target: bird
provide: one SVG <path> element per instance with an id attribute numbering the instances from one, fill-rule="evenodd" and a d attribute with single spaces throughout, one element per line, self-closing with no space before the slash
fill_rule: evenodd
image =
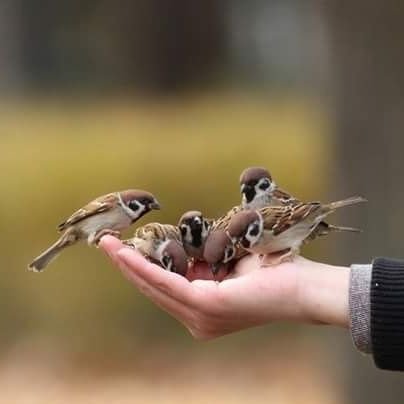
<path id="1" fill-rule="evenodd" d="M 227 212 L 216 220 L 211 221 L 210 229 L 205 244 L 203 257 L 209 266 L 214 276 L 216 275 L 222 266 L 226 267 L 227 271 L 231 270 L 232 263 L 237 260 L 248 254 L 248 252 L 231 242 L 227 235 L 227 230 L 230 223 L 234 216 L 243 210 L 241 204 L 233 207 Z"/>
<path id="2" fill-rule="evenodd" d="M 295 205 L 300 203 L 301 201 L 277 186 L 270 173 L 265 167 L 250 167 L 243 170 L 240 176 L 240 188 L 242 196 L 241 206 L 245 209 L 259 209 L 268 206 L 276 206 Z M 319 237 L 325 236 L 332 232 L 348 232 L 361 233 L 360 229 L 349 227 L 332 225 L 322 220 L 319 224 L 307 238 L 304 243 L 306 243 Z"/>
<path id="3" fill-rule="evenodd" d="M 234 245 L 239 245 L 247 251 L 262 255 L 261 266 L 275 265 L 286 260 L 291 259 L 300 252 L 300 248 L 306 239 L 324 218 L 339 208 L 365 202 L 367 200 L 359 196 L 355 196 L 346 199 L 325 204 L 318 202 L 300 203 L 282 206 L 268 206 L 257 210 L 245 209 L 234 215 L 227 229 L 227 234 Z M 281 253 L 276 261 L 271 254 Z"/>
<path id="4" fill-rule="evenodd" d="M 162 224 L 156 222 L 149 223 L 136 229 L 133 237 L 123 242 L 126 245 L 134 248 L 147 258 L 156 264 L 169 271 L 177 273 L 185 276 L 188 269 L 188 258 L 182 244 L 181 233 L 179 227 L 169 224 Z"/>
<path id="5" fill-rule="evenodd" d="M 263 167 L 248 167 L 241 172 L 240 179 L 240 189 L 242 196 L 241 206 L 246 209 L 259 209 L 268 206 L 280 206 L 293 203 L 298 203 L 299 201 L 289 193 L 279 188 L 273 179 L 269 171 Z"/>
<path id="6" fill-rule="evenodd" d="M 87 240 L 88 245 L 97 245 L 102 236 L 109 234 L 119 237 L 120 231 L 127 228 L 151 210 L 156 210 L 160 209 L 160 205 L 156 198 L 150 193 L 146 191 L 137 189 L 126 190 L 110 193 L 97 198 L 75 212 L 66 220 L 58 226 L 58 230 L 63 233 L 55 243 L 36 258 L 29 264 L 28 269 L 37 272 L 42 271 L 53 259 L 57 257 L 62 250 L 73 245 L 82 240 Z"/>
<path id="7" fill-rule="evenodd" d="M 235 261 L 248 254 L 248 252 L 242 248 L 239 247 L 229 238 L 226 230 L 219 229 L 210 233 L 206 241 L 204 252 L 204 260 L 209 266 L 213 276 L 216 276 L 219 271 L 222 267 L 226 268 L 227 272 L 231 271 L 232 265 Z"/>
<path id="8" fill-rule="evenodd" d="M 200 211 L 192 211 L 192 210 L 184 213 L 180 218 L 178 224 L 181 234 L 181 238 L 183 246 L 188 256 L 193 263 L 196 261 L 203 261 L 203 253 L 205 245 L 213 220 L 205 218 Z"/>

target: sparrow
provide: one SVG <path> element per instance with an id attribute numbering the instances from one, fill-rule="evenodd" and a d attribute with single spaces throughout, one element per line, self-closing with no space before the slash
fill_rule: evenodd
<path id="1" fill-rule="evenodd" d="M 298 254 L 303 243 L 323 220 L 327 216 L 332 213 L 337 209 L 366 201 L 363 197 L 357 196 L 327 204 L 322 204 L 318 202 L 300 203 L 282 206 L 270 206 L 255 210 L 244 210 L 236 214 L 232 219 L 227 230 L 227 235 L 235 245 L 240 245 L 246 250 L 250 252 L 259 254 L 263 257 L 261 262 L 262 266 L 277 264 L 293 257 Z M 281 253 L 283 254 L 274 262 L 270 254 Z"/>
<path id="2" fill-rule="evenodd" d="M 203 253 L 205 245 L 213 220 L 211 219 L 204 218 L 201 212 L 197 211 L 187 211 L 180 217 L 178 224 L 181 234 L 182 244 L 188 256 L 192 262 L 199 261 L 203 261 Z"/>
<path id="3" fill-rule="evenodd" d="M 203 257 L 209 266 L 213 274 L 216 275 L 222 266 L 226 267 L 228 271 L 231 269 L 231 264 L 236 260 L 248 254 L 248 252 L 233 243 L 227 234 L 228 227 L 234 216 L 243 210 L 242 206 L 233 206 L 228 212 L 217 219 L 211 222 L 209 233 L 206 240 Z"/>
<path id="4" fill-rule="evenodd" d="M 259 209 L 268 206 L 279 206 L 296 203 L 300 202 L 291 195 L 277 186 L 268 170 L 262 167 L 248 167 L 240 174 L 240 188 L 242 196 L 242 207 L 246 209 Z"/>
<path id="5" fill-rule="evenodd" d="M 116 192 L 101 196 L 92 201 L 82 208 L 73 213 L 70 217 L 58 226 L 58 230 L 63 233 L 59 239 L 50 247 L 36 258 L 33 261 L 28 267 L 32 271 L 39 272 L 43 270 L 62 250 L 82 240 L 87 240 L 88 245 L 97 245 L 102 236 L 109 234 L 119 237 L 120 231 L 125 229 L 135 222 L 148 212 L 154 209 L 160 209 L 160 204 L 152 194 L 143 190 L 126 190 L 124 191 Z"/>
<path id="6" fill-rule="evenodd" d="M 301 203 L 301 201 L 278 187 L 267 169 L 262 167 L 249 167 L 242 172 L 240 176 L 240 184 L 242 196 L 242 202 L 241 206 L 245 209 L 260 209 L 267 206 L 276 206 L 295 205 Z M 356 228 L 339 226 L 332 225 L 322 221 L 308 237 L 306 243 L 318 237 L 325 236 L 332 232 L 354 232 L 358 233 L 362 231 Z"/>
<path id="7" fill-rule="evenodd" d="M 182 245 L 181 233 L 179 227 L 170 224 L 150 223 L 136 229 L 133 238 L 124 241 L 124 244 L 134 248 L 140 252 L 145 257 L 169 271 L 175 272 L 185 276 L 188 268 L 188 257 Z"/>
<path id="8" fill-rule="evenodd" d="M 204 252 L 204 259 L 210 268 L 215 277 L 222 267 L 226 268 L 227 272 L 231 271 L 232 265 L 235 261 L 248 254 L 248 252 L 242 248 L 238 247 L 229 237 L 226 230 L 219 229 L 214 231 L 211 231 L 206 241 Z"/>

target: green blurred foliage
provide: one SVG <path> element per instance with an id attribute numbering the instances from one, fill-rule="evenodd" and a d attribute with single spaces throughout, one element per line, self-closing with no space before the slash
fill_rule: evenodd
<path id="1" fill-rule="evenodd" d="M 305 199 L 319 199 L 324 197 L 324 180 L 330 168 L 330 141 L 325 113 L 315 100 L 288 96 L 260 97 L 216 94 L 211 96 L 195 96 L 169 101 L 118 100 L 105 102 L 90 100 L 37 100 L 2 103 L 0 114 L 0 179 L 2 192 L 0 213 L 2 272 L 0 313 L 3 323 L 1 334 L 3 343 L 29 336 L 44 336 L 75 345 L 102 349 L 119 340 L 119 348 L 131 349 L 142 341 L 175 342 L 192 346 L 191 340 L 180 326 L 139 294 L 111 265 L 102 253 L 83 244 L 67 250 L 42 275 L 27 272 L 26 267 L 30 260 L 57 238 L 56 225 L 75 210 L 95 197 L 111 191 L 134 187 L 146 189 L 154 193 L 163 205 L 163 211 L 149 214 L 140 222 L 155 221 L 175 223 L 184 210 L 198 209 L 211 217 L 217 216 L 239 202 L 239 172 L 248 165 L 265 165 L 271 170 L 278 184 Z M 326 246 L 320 240 L 318 246 Z"/>

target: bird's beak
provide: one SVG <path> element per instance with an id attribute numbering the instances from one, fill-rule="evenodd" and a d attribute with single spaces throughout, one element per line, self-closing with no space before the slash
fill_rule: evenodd
<path id="1" fill-rule="evenodd" d="M 213 275 L 216 276 L 220 269 L 221 265 L 217 263 L 215 264 L 210 264 L 210 268 Z"/>
<path id="2" fill-rule="evenodd" d="M 244 248 L 249 248 L 250 246 L 250 244 L 248 240 L 244 237 L 240 240 L 240 245 Z"/>
<path id="3" fill-rule="evenodd" d="M 160 203 L 156 200 L 153 201 L 155 202 L 153 202 L 148 206 L 152 209 L 156 210 L 160 210 L 161 208 L 161 207 Z"/>

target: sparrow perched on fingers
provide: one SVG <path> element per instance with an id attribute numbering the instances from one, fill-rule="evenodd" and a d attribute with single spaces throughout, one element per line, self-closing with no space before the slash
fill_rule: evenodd
<path id="1" fill-rule="evenodd" d="M 242 207 L 246 209 L 260 209 L 269 206 L 276 206 L 295 205 L 302 202 L 277 186 L 268 170 L 262 167 L 251 167 L 246 169 L 241 173 L 240 180 L 240 184 L 242 196 Z M 307 242 L 313 240 L 318 237 L 325 236 L 332 232 L 354 232 L 358 233 L 362 231 L 355 228 L 331 225 L 325 222 L 321 222 L 307 238 Z"/>
<path id="2" fill-rule="evenodd" d="M 353 197 L 347 199 L 326 204 L 322 204 L 318 202 L 300 203 L 292 205 L 280 206 L 271 206 L 255 210 L 244 210 L 236 214 L 232 219 L 228 227 L 227 234 L 234 244 L 239 244 L 245 249 L 250 252 L 263 255 L 262 265 L 274 265 L 279 263 L 298 254 L 304 241 L 323 220 L 327 216 L 339 208 L 367 201 L 361 197 Z M 271 254 L 279 253 L 286 252 L 275 262 L 271 262 Z"/>
<path id="3" fill-rule="evenodd" d="M 182 244 L 189 258 L 196 260 L 202 261 L 205 244 L 213 220 L 204 218 L 201 212 L 197 211 L 188 211 L 181 216 L 178 224 L 181 234 Z"/>
<path id="4" fill-rule="evenodd" d="M 140 252 L 144 256 L 165 269 L 185 276 L 188 268 L 188 257 L 182 245 L 180 229 L 178 227 L 168 224 L 150 223 L 138 228 L 135 232 L 133 238 L 124 241 L 125 244 L 134 248 Z"/>
<path id="5" fill-rule="evenodd" d="M 113 193 L 99 197 L 74 213 L 66 220 L 58 226 L 58 230 L 64 234 L 49 248 L 35 259 L 28 268 L 36 272 L 43 270 L 62 250 L 82 240 L 87 240 L 88 245 L 97 244 L 102 236 L 109 234 L 120 237 L 120 231 L 127 228 L 148 212 L 154 209 L 160 209 L 160 205 L 156 199 L 151 193 L 141 190 L 127 190 Z"/>
<path id="6" fill-rule="evenodd" d="M 203 257 L 210 267 L 213 274 L 215 276 L 223 265 L 229 269 L 232 261 L 247 255 L 247 252 L 243 249 L 233 244 L 227 235 L 227 230 L 232 218 L 244 209 L 240 206 L 235 206 L 228 211 L 228 212 L 217 219 L 212 221 L 211 224 L 209 234 L 205 243 L 204 253 Z"/>
<path id="7" fill-rule="evenodd" d="M 211 270 L 214 277 L 224 265 L 229 271 L 232 262 L 237 259 L 247 254 L 247 252 L 242 249 L 237 247 L 228 236 L 225 230 L 219 230 L 211 231 L 206 241 L 204 252 L 204 258 Z"/>

